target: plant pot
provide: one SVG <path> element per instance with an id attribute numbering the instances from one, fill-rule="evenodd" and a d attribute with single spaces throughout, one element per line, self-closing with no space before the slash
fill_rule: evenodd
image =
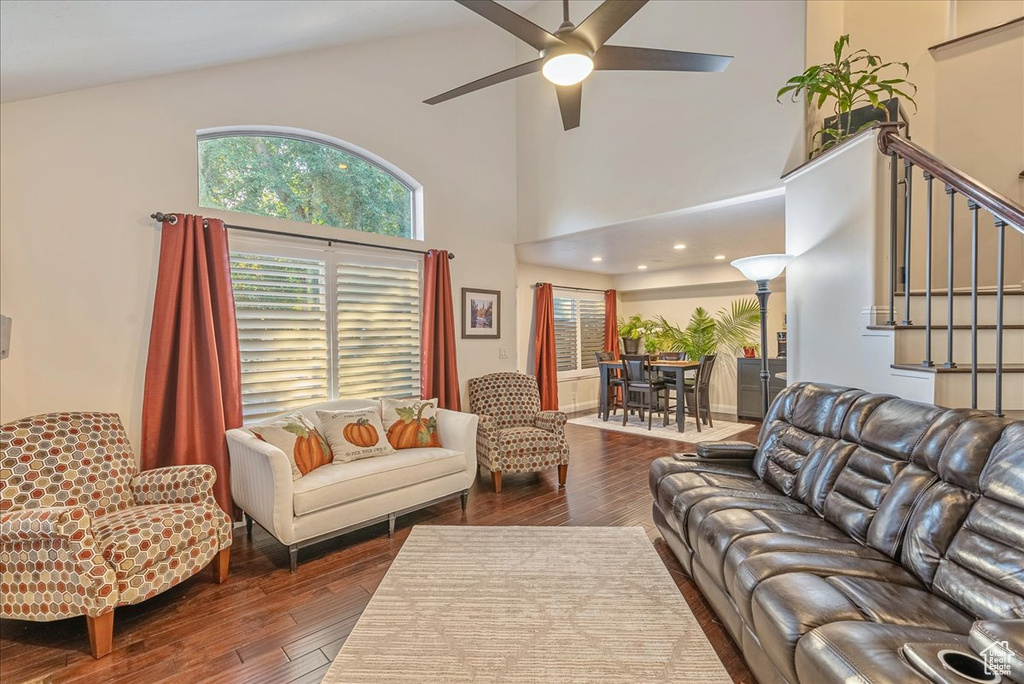
<path id="1" fill-rule="evenodd" d="M 622 337 L 620 338 L 621 344 L 621 352 L 627 354 L 639 354 L 640 340 L 631 338 Z"/>
<path id="2" fill-rule="evenodd" d="M 743 354 L 744 358 L 756 358 L 756 349 L 753 347 L 746 347 L 746 345 L 743 349 Z"/>
<path id="3" fill-rule="evenodd" d="M 886 110 L 877 109 L 869 104 L 840 115 L 825 118 L 823 124 L 825 129 L 833 129 L 848 130 L 850 135 L 854 134 L 865 124 L 877 122 L 900 122 L 907 123 L 905 130 L 905 137 L 910 138 L 909 131 L 909 125 L 906 114 L 900 105 L 898 96 L 881 102 Z M 831 135 L 823 133 L 821 141 L 823 147 L 831 143 L 836 139 Z"/>

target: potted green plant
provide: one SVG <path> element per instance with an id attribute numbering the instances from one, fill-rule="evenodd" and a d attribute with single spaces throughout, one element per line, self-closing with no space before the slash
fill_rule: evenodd
<path id="1" fill-rule="evenodd" d="M 699 307 L 694 311 L 686 327 L 681 329 L 669 323 L 663 318 L 659 319 L 661 347 L 673 351 L 683 351 L 691 360 L 699 360 L 702 356 L 716 354 L 720 351 L 735 353 L 743 348 L 754 344 L 760 325 L 760 309 L 757 301 L 752 298 L 734 300 L 728 309 L 724 307 L 717 312 L 717 318 L 712 316 L 705 308 Z"/>
<path id="2" fill-rule="evenodd" d="M 619 318 L 618 330 L 621 340 L 623 353 L 632 354 L 638 354 L 642 338 L 645 351 L 649 353 L 655 353 L 659 348 L 661 327 L 658 321 L 643 318 L 639 313 L 631 316 L 627 319 Z"/>
<path id="3" fill-rule="evenodd" d="M 622 353 L 633 354 L 639 353 L 639 341 L 642 334 L 641 329 L 643 322 L 641 314 L 635 314 L 627 319 L 619 317 L 618 326 L 618 332 L 621 342 Z"/>
<path id="4" fill-rule="evenodd" d="M 834 43 L 834 61 L 808 67 L 801 75 L 790 78 L 777 94 L 778 102 L 787 92 L 795 103 L 805 93 L 809 105 L 820 111 L 830 104 L 833 115 L 824 119 L 819 129 L 813 134 L 810 157 L 815 156 L 879 121 L 892 121 L 899 115 L 899 97 L 917 107 L 913 97 L 918 87 L 906 79 L 909 74 L 909 65 L 905 62 L 887 62 L 863 49 L 848 52 L 850 39 L 847 33 Z"/>

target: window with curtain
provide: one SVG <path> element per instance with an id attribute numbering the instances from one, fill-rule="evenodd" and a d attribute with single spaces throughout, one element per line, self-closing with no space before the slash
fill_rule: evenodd
<path id="1" fill-rule="evenodd" d="M 596 353 L 604 350 L 604 323 L 605 307 L 602 293 L 580 292 L 555 288 L 554 295 L 554 320 L 557 367 L 560 377 L 568 377 L 597 374 Z"/>
<path id="2" fill-rule="evenodd" d="M 418 397 L 420 380 L 420 337 L 421 259 L 417 256 L 387 256 L 329 248 L 309 249 L 255 240 L 232 240 L 231 273 L 236 304 L 242 371 L 244 420 L 255 420 L 333 398 Z"/>
<path id="3" fill-rule="evenodd" d="M 259 216 L 273 217 L 309 224 L 410 238 L 423 238 L 418 223 L 420 186 L 403 172 L 367 151 L 315 133 L 288 129 L 263 129 L 230 128 L 202 131 L 197 135 L 198 151 L 199 200 L 200 207 L 229 210 Z"/>

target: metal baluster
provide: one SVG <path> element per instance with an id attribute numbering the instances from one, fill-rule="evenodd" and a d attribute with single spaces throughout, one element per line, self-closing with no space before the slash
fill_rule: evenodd
<path id="1" fill-rule="evenodd" d="M 925 358 L 921 366 L 928 367 L 933 367 L 932 354 L 932 251 L 933 225 L 933 178 L 930 173 L 924 172 L 923 176 L 926 183 L 927 194 L 926 231 L 926 289 Z"/>
<path id="2" fill-rule="evenodd" d="M 996 309 L 996 351 L 995 374 L 995 415 L 1002 418 L 1002 394 L 1003 348 L 1004 273 L 1005 257 L 1004 251 L 1005 245 L 1005 230 L 1006 222 L 996 217 L 995 224 L 997 231 L 997 280 Z"/>
<path id="3" fill-rule="evenodd" d="M 971 361 L 972 365 L 971 378 L 971 405 L 972 409 L 977 409 L 978 362 L 977 345 L 978 319 L 978 206 L 976 202 L 968 199 L 968 209 L 972 212 L 971 237 L 971 300 L 972 308 L 971 331 Z"/>
<path id="4" fill-rule="evenodd" d="M 903 282 L 905 311 L 902 325 L 907 326 L 912 325 L 910 309 L 911 243 L 912 201 L 912 186 L 913 164 L 909 159 L 905 159 L 905 209 L 904 232 L 904 265 Z"/>
<path id="5" fill-rule="evenodd" d="M 948 198 L 948 214 L 949 218 L 948 239 L 947 288 L 947 360 L 943 367 L 948 369 L 956 368 L 957 364 L 953 360 L 953 343 L 954 299 L 953 295 L 954 283 L 954 208 L 955 191 L 948 183 L 944 188 Z"/>
<path id="6" fill-rule="evenodd" d="M 897 205 L 898 175 L 898 157 L 894 151 L 890 156 L 890 253 L 889 268 L 890 290 L 888 319 L 884 325 L 891 326 L 896 326 L 895 305 L 897 241 L 896 237 L 898 209 Z"/>

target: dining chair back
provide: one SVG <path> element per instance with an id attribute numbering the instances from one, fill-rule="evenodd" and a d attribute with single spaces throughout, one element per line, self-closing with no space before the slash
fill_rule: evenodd
<path id="1" fill-rule="evenodd" d="M 717 358 L 717 354 L 701 356 L 695 377 L 693 385 L 686 389 L 686 402 L 689 410 L 696 418 L 699 432 L 701 421 L 713 428 L 713 422 L 710 409 L 710 384 L 714 366 Z"/>

